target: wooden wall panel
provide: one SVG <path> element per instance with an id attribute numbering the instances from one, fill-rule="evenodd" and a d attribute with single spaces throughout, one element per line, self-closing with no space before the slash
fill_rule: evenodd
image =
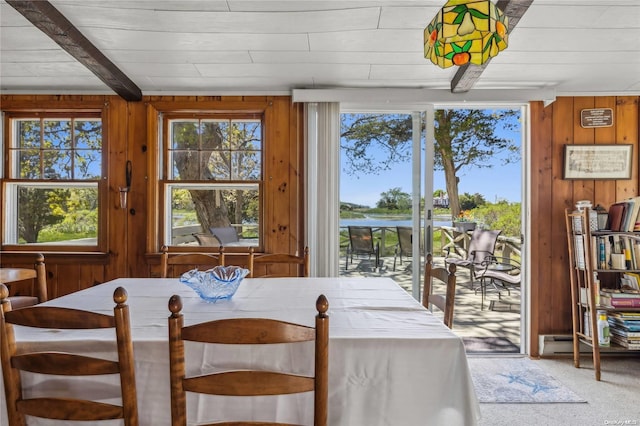
<path id="1" fill-rule="evenodd" d="M 115 278 L 126 276 L 137 277 L 150 276 L 157 272 L 158 257 L 155 188 L 154 152 L 156 148 L 157 111 L 176 109 L 265 110 L 265 188 L 264 223 L 265 247 L 267 251 L 289 251 L 302 250 L 304 243 L 304 229 L 303 110 L 301 105 L 292 104 L 289 97 L 152 96 L 139 103 L 127 103 L 114 96 L 1 95 L 2 108 L 40 109 L 45 105 L 57 108 L 101 108 L 105 103 L 109 104 L 107 131 L 109 148 L 108 169 L 109 200 L 108 251 L 100 254 L 65 254 L 45 253 L 49 292 L 54 297 Z M 639 119 L 638 96 L 610 97 L 561 97 L 546 108 L 541 102 L 531 103 L 531 148 L 530 152 L 531 188 L 531 242 L 531 355 L 538 356 L 538 336 L 545 334 L 568 334 L 571 329 L 564 208 L 573 208 L 578 199 L 589 199 L 608 208 L 616 200 L 638 194 Z M 633 179 L 619 181 L 569 181 L 562 179 L 564 145 L 578 143 L 630 143 L 634 145 Z M 609 107 L 614 109 L 614 127 L 582 130 L 579 119 L 579 110 L 592 107 Z M 128 159 L 133 163 L 133 175 L 128 210 L 117 209 L 117 188 L 124 183 L 124 165 Z M 20 262 L 25 253 L 3 253 L 2 264 L 13 265 Z M 244 255 L 236 255 L 235 262 L 242 263 Z"/>
<path id="2" fill-rule="evenodd" d="M 578 200 L 585 199 L 608 208 L 615 201 L 638 195 L 639 191 L 638 157 L 639 145 L 639 116 L 638 97 L 625 97 L 561 97 L 545 109 L 539 102 L 531 104 L 531 224 L 531 295 L 532 309 L 530 334 L 532 343 L 530 352 L 532 356 L 539 356 L 538 336 L 550 334 L 569 334 L 571 330 L 571 312 L 566 232 L 564 217 L 565 208 L 573 209 Z M 563 180 L 562 175 L 564 144 L 591 144 L 629 143 L 634 145 L 632 179 L 611 181 L 593 180 Z M 609 128 L 585 129 L 580 126 L 580 113 L 582 109 L 608 107 L 614 109 L 614 125 Z M 546 157 L 545 149 L 549 149 L 550 159 Z M 550 230 L 546 235 L 544 229 Z M 552 183 L 549 189 L 548 182 Z"/>
<path id="3" fill-rule="evenodd" d="M 597 203 L 608 209 L 608 207 L 616 201 L 616 181 L 610 180 L 601 180 L 595 181 L 594 198 Z M 608 127 L 597 128 L 594 130 L 595 144 L 611 144 L 616 142 L 616 126 Z M 594 108 L 611 108 L 615 114 L 616 104 L 616 97 L 595 97 Z"/>
<path id="4" fill-rule="evenodd" d="M 139 277 L 148 276 L 148 269 L 145 259 L 149 213 L 156 209 L 149 209 L 147 204 L 149 175 L 148 164 L 149 148 L 147 138 L 147 106 L 143 103 L 128 103 L 127 158 L 132 162 L 132 170 L 131 189 L 129 193 L 129 204 L 126 212 L 127 218 L 127 235 L 131 234 L 133 230 L 142 230 L 136 233 L 136 238 L 127 238 L 127 269 L 124 276 Z"/>
<path id="5" fill-rule="evenodd" d="M 544 108 L 541 102 L 531 104 L 531 156 L 530 160 L 531 170 L 531 213 L 530 234 L 538 236 L 530 240 L 532 263 L 538 262 L 547 265 L 551 264 L 551 247 L 553 243 L 550 232 L 543 232 L 549 229 L 552 222 L 551 213 L 552 209 L 551 198 L 553 182 L 552 175 L 552 123 L 553 105 L 546 108 Z M 540 323 L 539 317 L 543 315 L 539 308 L 551 298 L 552 286 L 542 284 L 551 282 L 551 272 L 550 268 L 531 267 L 530 299 L 530 305 L 538 309 L 531 309 L 530 332 L 531 336 L 538 336 Z M 532 353 L 538 353 L 538 339 L 531 339 L 531 349 Z"/>
<path id="6" fill-rule="evenodd" d="M 159 111 L 174 110 L 265 111 L 265 172 L 270 174 L 271 180 L 267 179 L 263 225 L 265 232 L 265 248 L 269 251 L 295 252 L 304 246 L 302 152 L 302 107 L 292 104 L 290 98 L 285 96 L 161 96 L 145 97 L 143 102 L 127 102 L 116 96 L 40 95 L 1 95 L 2 110 L 76 109 L 101 109 L 107 104 L 106 122 L 103 128 L 107 145 L 106 172 L 105 184 L 109 187 L 106 203 L 107 224 L 106 228 L 107 242 L 103 253 L 44 253 L 48 276 L 49 295 L 56 297 L 120 277 L 136 277 L 157 276 L 159 260 L 157 208 L 158 204 L 155 161 L 157 148 L 157 115 Z M 119 203 L 119 186 L 126 186 L 125 171 L 127 160 L 132 163 L 132 186 L 128 196 L 127 209 L 121 209 Z M 2 252 L 2 263 L 10 267 L 25 256 L 19 252 Z M 239 264 L 246 264 L 246 255 L 238 254 L 229 259 Z"/>
<path id="7" fill-rule="evenodd" d="M 551 276 L 551 281 L 547 284 L 555 286 L 546 290 L 548 299 L 541 299 L 539 308 L 540 318 L 546 319 L 551 327 L 563 327 L 567 320 L 571 319 L 571 309 L 569 287 L 568 282 L 565 278 L 568 270 L 566 244 L 558 244 L 557 241 L 566 241 L 566 230 L 564 216 L 564 209 L 573 205 L 574 186 L 572 181 L 563 180 L 564 156 L 564 145 L 573 143 L 574 133 L 574 126 L 572 125 L 574 118 L 574 98 L 560 98 L 553 105 L 552 144 L 552 183 L 553 181 L 551 206 L 552 205 L 550 230 L 552 239 L 551 252 L 552 259 L 560 259 L 550 264 Z M 568 290 L 557 292 L 557 288 L 564 289 Z M 546 283 L 540 283 L 541 287 Z"/>
<path id="8" fill-rule="evenodd" d="M 109 279 L 126 276 L 127 270 L 127 258 L 128 210 L 120 208 L 120 200 L 119 187 L 126 187 L 125 172 L 127 157 L 127 147 L 128 107 L 127 102 L 118 97 L 112 97 L 109 102 L 109 118 L 106 127 L 108 142 L 108 170 L 106 175 L 109 189 L 109 198 L 107 206 L 108 218 L 108 242 L 110 261 L 106 267 L 105 276 Z"/>

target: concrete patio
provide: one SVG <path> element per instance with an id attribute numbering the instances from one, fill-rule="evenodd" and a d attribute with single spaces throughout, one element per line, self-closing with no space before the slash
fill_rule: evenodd
<path id="1" fill-rule="evenodd" d="M 509 304 L 501 301 L 496 290 L 488 288 L 483 310 L 481 307 L 481 294 L 472 289 L 468 269 L 458 268 L 453 332 L 464 338 L 466 342 L 473 340 L 481 342 L 479 346 L 467 344 L 467 352 L 512 352 L 517 350 L 507 343 L 520 347 L 520 306 L 516 304 Z M 344 256 L 340 262 L 340 276 L 390 277 L 411 294 L 411 274 L 412 262 L 406 261 L 401 265 L 396 265 L 396 271 L 393 271 L 393 256 L 381 257 L 381 269 L 373 270 L 374 261 L 364 257 L 357 258 L 354 256 L 353 262 L 345 272 Z M 503 300 L 515 302 L 520 300 L 520 288 L 512 289 L 510 296 L 503 291 L 501 296 Z M 443 257 L 436 257 L 434 262 L 436 266 L 444 266 Z M 433 292 L 444 293 L 444 286 L 440 287 L 436 285 Z M 435 308 L 433 313 L 438 316 L 442 316 L 442 312 Z M 478 287 L 480 283 L 474 282 L 474 288 Z M 493 309 L 489 309 L 489 305 L 493 301 Z"/>

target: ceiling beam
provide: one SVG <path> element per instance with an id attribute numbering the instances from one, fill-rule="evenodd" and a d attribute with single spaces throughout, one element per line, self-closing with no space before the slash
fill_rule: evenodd
<path id="1" fill-rule="evenodd" d="M 142 93 L 135 83 L 131 80 L 96 47 L 63 15 L 48 1 L 32 1 L 4 0 L 35 26 L 42 31 L 87 68 L 122 98 L 128 101 L 141 101 Z"/>
<path id="2" fill-rule="evenodd" d="M 466 64 L 460 67 L 452 79 L 451 84 L 451 93 L 463 93 L 468 91 L 473 87 L 480 77 L 486 67 L 491 62 L 491 57 L 482 65 Z M 495 4 L 508 16 L 509 24 L 509 33 L 510 33 L 530 6 L 533 0 L 500 0 Z"/>

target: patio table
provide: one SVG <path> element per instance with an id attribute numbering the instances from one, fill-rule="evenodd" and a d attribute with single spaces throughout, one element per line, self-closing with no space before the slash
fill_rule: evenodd
<path id="1" fill-rule="evenodd" d="M 329 302 L 330 331 L 329 356 L 329 425 L 394 425 L 475 425 L 479 417 L 479 407 L 472 381 L 462 340 L 392 280 L 387 278 L 263 278 L 245 279 L 231 300 L 206 303 L 178 279 L 122 278 L 47 302 L 50 305 L 79 308 L 108 313 L 113 309 L 112 295 L 115 287 L 122 286 L 128 291 L 136 365 L 136 380 L 141 425 L 170 425 L 169 361 L 167 337 L 168 299 L 173 293 L 182 296 L 185 325 L 216 319 L 234 317 L 266 317 L 313 325 L 316 297 L 324 293 Z M 278 421 L 313 424 L 311 409 L 300 409 L 301 404 L 311 404 L 313 395 L 308 393 L 295 396 L 262 398 L 281 398 L 273 409 L 273 400 L 258 400 L 250 404 L 238 397 L 217 397 L 188 395 L 188 416 L 196 422 L 211 422 L 228 413 L 238 411 L 263 414 Z M 209 348 L 197 343 L 187 347 L 187 366 L 198 361 L 198 369 L 225 367 L 232 365 L 277 362 L 306 365 L 313 354 L 313 345 L 270 355 L 257 348 L 239 353 L 228 347 Z M 111 335 L 82 331 L 49 332 L 15 328 L 18 343 L 36 347 L 43 341 L 53 341 L 61 349 L 75 348 L 88 353 L 97 354 L 114 339 Z M 27 386 L 36 384 L 43 379 L 36 375 L 23 378 Z M 105 382 L 104 387 L 94 385 L 97 395 L 104 394 L 109 384 Z M 51 424 L 44 420 L 36 420 L 30 425 Z M 6 412 L 3 408 L 0 423 L 6 424 Z M 100 425 L 119 424 L 108 421 Z"/>

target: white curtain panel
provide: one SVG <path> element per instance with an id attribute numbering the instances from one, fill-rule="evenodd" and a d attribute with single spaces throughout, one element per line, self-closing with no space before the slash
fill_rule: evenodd
<path id="1" fill-rule="evenodd" d="M 307 221 L 307 239 L 310 250 L 310 275 L 320 277 L 337 277 L 339 264 L 339 201 L 340 149 L 340 104 L 336 102 L 321 102 L 306 104 L 307 118 Z"/>

